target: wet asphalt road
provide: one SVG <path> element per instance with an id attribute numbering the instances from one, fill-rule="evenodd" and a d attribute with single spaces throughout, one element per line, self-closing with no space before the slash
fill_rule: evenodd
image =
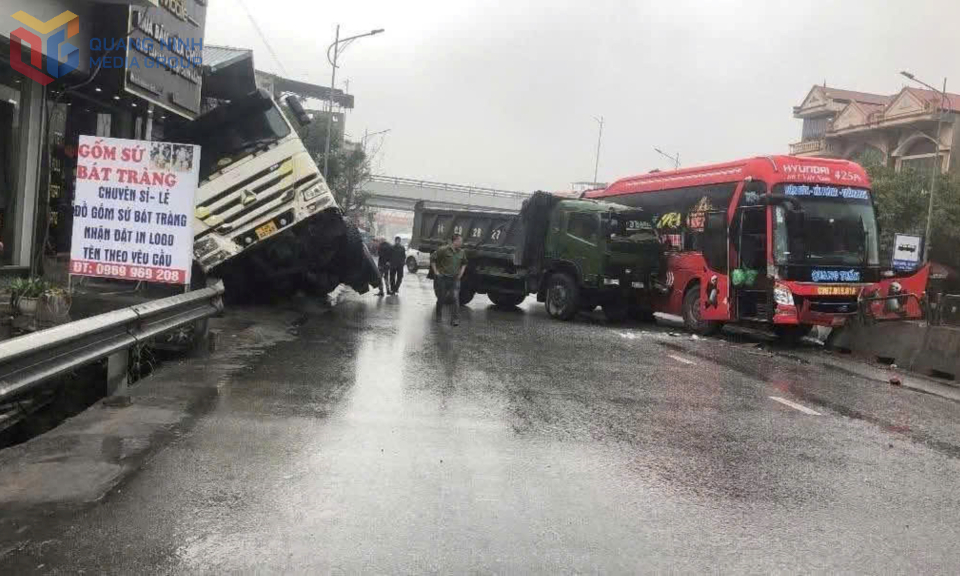
<path id="1" fill-rule="evenodd" d="M 694 339 L 654 325 L 607 326 L 598 312 L 564 325 L 551 320 L 531 297 L 519 310 L 499 311 L 480 296 L 465 310 L 460 328 L 432 322 L 432 293 L 423 273 L 408 276 L 399 299 L 347 294 L 331 313 L 310 315 L 297 340 L 280 345 L 224 387 L 212 407 L 100 504 L 42 518 L 29 547 L 0 559 L 0 572 L 171 573 L 195 572 L 422 573 L 690 572 L 959 573 L 960 567 L 960 404 L 822 367 L 794 354 L 772 354 L 735 339 Z"/>

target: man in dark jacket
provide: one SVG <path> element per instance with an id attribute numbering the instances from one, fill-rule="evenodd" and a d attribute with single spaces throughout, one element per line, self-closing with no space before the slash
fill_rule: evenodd
<path id="1" fill-rule="evenodd" d="M 390 265 L 390 287 L 393 294 L 398 294 L 401 283 L 403 279 L 406 256 L 405 247 L 403 246 L 401 238 L 397 236 L 394 244 L 391 248 Z"/>
<path id="2" fill-rule="evenodd" d="M 384 285 L 386 285 L 388 295 L 392 293 L 389 276 L 390 266 L 390 262 L 393 248 L 384 238 L 378 246 L 378 266 L 381 277 L 381 282 L 379 296 L 384 296 Z"/>

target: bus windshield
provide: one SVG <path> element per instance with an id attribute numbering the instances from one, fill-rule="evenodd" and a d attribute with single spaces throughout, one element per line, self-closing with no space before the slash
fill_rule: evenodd
<path id="1" fill-rule="evenodd" d="M 648 220 L 645 212 L 639 210 L 632 212 L 623 212 L 611 213 L 603 215 L 602 220 L 605 233 L 608 238 L 608 246 L 613 252 L 634 253 L 644 251 L 643 243 L 657 239 L 656 233 L 653 226 Z"/>
<path id="2" fill-rule="evenodd" d="M 879 266 L 878 233 L 874 207 L 868 189 L 825 185 L 783 184 L 774 187 L 773 194 L 788 197 L 795 201 L 788 205 L 775 206 L 774 228 L 775 232 L 775 257 L 777 264 L 805 264 L 810 265 Z"/>

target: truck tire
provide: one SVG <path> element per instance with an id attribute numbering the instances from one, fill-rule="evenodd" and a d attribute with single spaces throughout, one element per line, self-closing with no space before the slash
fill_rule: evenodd
<path id="1" fill-rule="evenodd" d="M 476 291 L 472 286 L 462 284 L 459 293 L 459 300 L 460 306 L 465 306 L 471 302 L 476 295 Z"/>
<path id="2" fill-rule="evenodd" d="M 618 301 L 604 304 L 602 307 L 604 314 L 607 320 L 612 323 L 620 323 L 626 320 L 629 314 L 629 307 L 626 302 Z"/>
<path id="3" fill-rule="evenodd" d="M 347 285 L 360 294 L 364 294 L 369 291 L 370 287 L 379 286 L 380 277 L 376 265 L 365 246 L 362 237 L 357 227 L 352 223 L 345 220 L 346 232 L 340 240 L 340 245 L 338 253 L 333 261 L 334 271 L 342 279 L 342 283 Z"/>
<path id="4" fill-rule="evenodd" d="M 418 268 L 417 260 L 413 256 L 409 256 L 406 261 L 406 265 L 408 270 L 411 274 L 415 274 L 417 272 Z"/>
<path id="5" fill-rule="evenodd" d="M 656 321 L 653 310 L 638 306 L 631 306 L 629 312 L 630 318 L 638 322 L 653 323 Z"/>
<path id="6" fill-rule="evenodd" d="M 203 289 L 207 287 L 207 276 L 202 267 L 197 261 L 193 261 L 191 269 L 191 273 L 190 290 L 193 291 Z"/>
<path id="7" fill-rule="evenodd" d="M 688 289 L 684 296 L 682 308 L 684 323 L 688 329 L 696 334 L 703 336 L 711 335 L 719 332 L 722 327 L 720 322 L 705 320 L 702 319 L 700 313 L 700 285 L 694 285 Z"/>
<path id="8" fill-rule="evenodd" d="M 579 308 L 579 287 L 573 277 L 565 273 L 555 273 L 550 276 L 547 282 L 545 305 L 548 314 L 552 317 L 562 321 L 567 321 L 574 317 Z"/>
<path id="9" fill-rule="evenodd" d="M 516 293 L 490 292 L 487 295 L 494 305 L 501 308 L 510 308 L 518 306 L 525 300 L 526 296 L 525 294 Z"/>

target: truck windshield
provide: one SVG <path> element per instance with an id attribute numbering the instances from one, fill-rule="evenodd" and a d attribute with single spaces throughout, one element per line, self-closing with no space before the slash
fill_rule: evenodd
<path id="1" fill-rule="evenodd" d="M 255 93 L 243 101 L 234 102 L 198 119 L 187 127 L 186 131 L 173 137 L 177 141 L 201 145 L 200 179 L 205 180 L 212 173 L 240 159 L 259 148 L 277 141 L 290 133 L 290 128 L 279 109 L 269 100 L 265 100 Z"/>
<path id="2" fill-rule="evenodd" d="M 847 265 L 879 266 L 878 233 L 874 207 L 868 190 L 862 188 L 842 187 L 826 185 L 782 184 L 774 187 L 773 194 L 789 197 L 795 201 L 789 205 L 777 205 L 774 211 L 775 257 L 778 264 Z"/>
<path id="3" fill-rule="evenodd" d="M 624 252 L 631 252 L 635 251 L 637 244 L 657 238 L 652 224 L 648 220 L 644 211 L 605 214 L 603 218 L 603 226 L 609 241 L 610 250 Z"/>

